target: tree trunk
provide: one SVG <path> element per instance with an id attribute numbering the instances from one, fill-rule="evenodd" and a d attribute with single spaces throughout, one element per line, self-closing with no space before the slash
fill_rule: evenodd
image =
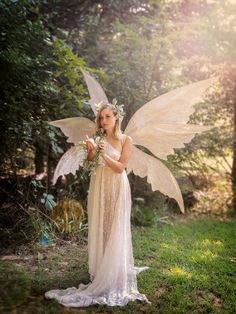
<path id="1" fill-rule="evenodd" d="M 35 149 L 35 156 L 34 160 L 35 164 L 35 175 L 39 174 L 44 172 L 44 145 L 42 143 L 36 142 L 34 143 Z"/>
<path id="2" fill-rule="evenodd" d="M 51 151 L 52 147 L 51 144 L 48 144 L 47 155 L 47 178 L 46 189 L 46 193 L 49 193 L 50 189 L 51 175 Z"/>

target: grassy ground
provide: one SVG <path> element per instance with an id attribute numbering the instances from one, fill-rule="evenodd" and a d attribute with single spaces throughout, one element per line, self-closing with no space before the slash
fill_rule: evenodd
<path id="1" fill-rule="evenodd" d="M 139 301 L 131 302 L 125 307 L 110 307 L 97 305 L 86 308 L 65 308 L 53 300 L 46 300 L 43 296 L 45 291 L 55 288 L 66 288 L 72 286 L 77 286 L 81 282 L 86 283 L 90 281 L 87 271 L 87 259 L 86 242 L 79 243 L 71 243 L 60 247 L 54 246 L 43 248 L 35 248 L 31 253 L 26 251 L 18 255 L 10 255 L 3 257 L 0 263 L 0 285 L 2 301 L 0 301 L 0 313 L 7 313 L 76 313 L 164 313 L 168 314 L 175 313 L 194 313 L 198 314 L 205 313 L 236 313 L 236 220 L 222 221 L 211 218 L 189 218 L 185 220 L 176 219 L 172 220 L 173 224 L 160 224 L 154 227 L 144 228 L 132 228 L 134 255 L 136 266 L 151 266 L 147 271 L 138 274 L 138 283 L 139 291 L 146 294 L 152 304 L 150 305 Z"/>

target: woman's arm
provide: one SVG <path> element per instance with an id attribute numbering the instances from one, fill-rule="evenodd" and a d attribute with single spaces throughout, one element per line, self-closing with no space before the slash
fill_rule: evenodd
<path id="1" fill-rule="evenodd" d="M 95 148 L 91 150 L 88 150 L 87 160 L 91 161 L 92 160 L 94 159 L 96 152 L 96 148 Z"/>
<path id="2" fill-rule="evenodd" d="M 123 147 L 120 159 L 117 161 L 112 158 L 106 154 L 101 155 L 106 162 L 108 166 L 116 172 L 121 174 L 126 167 L 131 156 L 132 150 L 133 141 L 131 137 L 129 136 L 127 136 L 124 144 Z"/>
<path id="3" fill-rule="evenodd" d="M 85 143 L 88 151 L 87 160 L 89 160 L 90 161 L 94 159 L 96 152 L 97 145 L 96 144 L 92 138 L 88 138 L 87 136 L 87 140 L 86 138 Z"/>

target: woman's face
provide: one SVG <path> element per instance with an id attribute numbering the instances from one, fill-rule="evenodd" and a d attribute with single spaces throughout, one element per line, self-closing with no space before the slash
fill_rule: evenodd
<path id="1" fill-rule="evenodd" d="M 100 112 L 99 119 L 100 125 L 103 129 L 107 131 L 108 130 L 113 130 L 115 123 L 117 119 L 113 112 L 110 108 L 105 108 Z"/>

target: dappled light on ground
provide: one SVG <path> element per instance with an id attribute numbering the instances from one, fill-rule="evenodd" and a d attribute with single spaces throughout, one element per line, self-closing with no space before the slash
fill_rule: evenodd
<path id="1" fill-rule="evenodd" d="M 141 291 L 146 294 L 151 301 L 152 305 L 147 305 L 137 302 L 132 302 L 123 308 L 109 308 L 101 306 L 94 306 L 88 309 L 92 312 L 107 313 L 147 312 L 180 313 L 216 313 L 220 310 L 230 313 L 235 304 L 234 299 L 235 292 L 234 281 L 236 274 L 234 258 L 235 258 L 235 239 L 236 221 L 229 221 L 223 222 L 203 217 L 196 219 L 174 219 L 171 224 L 164 224 L 147 228 L 133 228 L 133 236 L 135 265 L 140 266 L 147 265 L 151 268 L 138 276 L 138 286 Z M 87 265 L 87 253 L 86 242 L 77 243 L 69 242 L 59 246 L 37 247 L 33 250 L 25 250 L 16 254 L 9 254 L 1 257 L 0 265 L 17 265 L 18 269 L 22 270 L 21 275 L 17 272 L 12 272 L 10 266 L 8 274 L 10 279 L 13 273 L 15 279 L 8 281 L 18 283 L 7 287 L 6 296 L 12 295 L 10 312 L 14 308 L 15 314 L 21 314 L 22 310 L 32 312 L 35 307 L 43 312 L 47 310 L 50 313 L 65 313 L 73 310 L 59 306 L 56 302 L 45 300 L 42 293 L 52 288 L 64 288 L 72 286 L 77 286 L 82 282 L 87 283 L 89 279 Z M 16 292 L 22 281 L 22 273 L 25 278 L 31 277 L 31 289 L 27 285 L 20 299 L 15 298 Z M 16 308 L 14 304 L 19 304 Z"/>
<path id="2" fill-rule="evenodd" d="M 165 275 L 172 277 L 182 277 L 191 278 L 192 276 L 193 275 L 189 272 L 178 266 L 174 266 L 176 267 L 171 267 L 169 270 L 165 271 L 164 272 Z"/>

